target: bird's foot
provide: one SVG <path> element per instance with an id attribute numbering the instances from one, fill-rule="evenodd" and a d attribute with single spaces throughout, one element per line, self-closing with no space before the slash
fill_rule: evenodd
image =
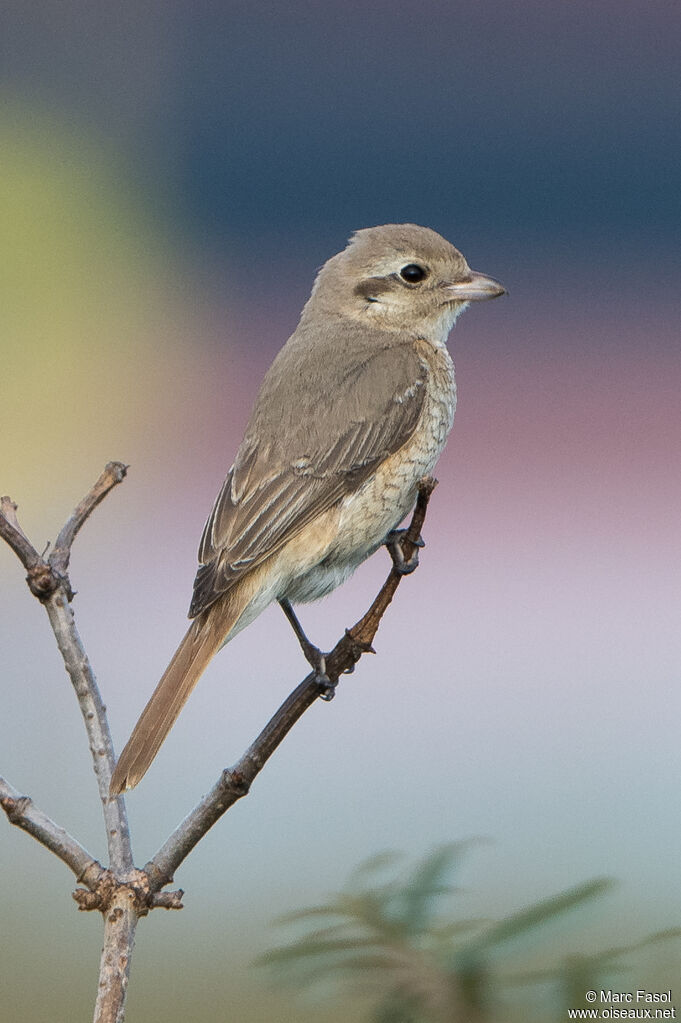
<path id="1" fill-rule="evenodd" d="M 320 688 L 320 698 L 326 701 L 333 699 L 338 681 L 332 682 L 326 671 L 326 655 L 307 638 L 289 601 L 282 598 L 279 602 L 295 633 L 305 658 L 313 669 L 315 681 Z"/>
<path id="2" fill-rule="evenodd" d="M 414 541 L 415 549 L 409 558 L 406 559 L 402 545 L 402 540 L 406 535 L 407 529 L 397 529 L 391 531 L 386 538 L 385 543 L 393 562 L 393 566 L 396 572 L 400 575 L 406 575 L 411 573 L 419 566 L 419 549 L 425 547 L 425 543 L 420 536 Z"/>
<path id="3" fill-rule="evenodd" d="M 314 680 L 321 690 L 319 695 L 321 699 L 328 702 L 333 699 L 338 681 L 332 683 L 326 671 L 326 655 L 318 648 L 311 643 L 306 638 L 300 644 L 306 659 L 314 671 Z"/>
<path id="4" fill-rule="evenodd" d="M 317 662 L 309 661 L 314 671 L 314 680 L 320 689 L 319 698 L 326 702 L 330 702 L 334 698 L 338 682 L 337 678 L 333 683 L 326 672 L 326 655 L 321 652 L 318 648 L 313 648 L 318 656 Z"/>

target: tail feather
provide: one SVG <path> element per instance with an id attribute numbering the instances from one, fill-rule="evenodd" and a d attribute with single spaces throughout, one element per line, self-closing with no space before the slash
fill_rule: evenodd
<path id="1" fill-rule="evenodd" d="M 149 767 L 188 698 L 209 662 L 224 640 L 226 631 L 215 629 L 210 612 L 192 623 L 142 713 L 117 763 L 110 785 L 110 795 L 114 796 L 137 785 Z"/>

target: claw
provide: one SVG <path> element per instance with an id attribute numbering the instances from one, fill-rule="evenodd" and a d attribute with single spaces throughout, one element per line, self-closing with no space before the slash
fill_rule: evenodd
<path id="1" fill-rule="evenodd" d="M 315 673 L 315 681 L 320 688 L 319 698 L 326 702 L 330 702 L 334 698 L 337 682 L 332 682 L 326 672 L 326 656 L 316 649 L 318 656 L 317 665 L 313 665 Z"/>
<path id="2" fill-rule="evenodd" d="M 400 575 L 406 575 L 411 573 L 419 566 L 419 558 L 418 549 L 424 547 L 425 543 L 420 536 L 413 542 L 415 549 L 409 558 L 406 558 L 404 552 L 401 541 L 405 536 L 408 530 L 403 529 L 391 531 L 386 538 L 385 545 L 390 553 L 395 571 Z"/>
<path id="3" fill-rule="evenodd" d="M 331 682 L 327 675 L 316 675 L 315 679 L 320 688 L 319 698 L 326 702 L 330 702 L 334 697 L 336 692 L 337 682 Z"/>
<path id="4" fill-rule="evenodd" d="M 322 687 L 328 688 L 331 684 L 330 680 L 326 672 L 326 659 L 324 654 L 315 647 L 315 656 L 309 657 L 309 662 L 314 669 L 315 681 Z"/>

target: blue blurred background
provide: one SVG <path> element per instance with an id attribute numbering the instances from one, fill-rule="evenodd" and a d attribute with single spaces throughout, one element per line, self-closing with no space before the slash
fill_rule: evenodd
<path id="1" fill-rule="evenodd" d="M 591 876 L 613 875 L 623 883 L 607 905 L 517 956 L 524 969 L 545 955 L 622 942 L 680 922 L 678 788 L 681 370 L 679 355 L 679 7 L 665 2 L 327 3 L 7 3 L 1 16 L 0 194 L 2 201 L 0 490 L 16 499 L 25 531 L 42 548 L 111 457 L 131 463 L 129 479 L 100 507 L 78 540 L 72 563 L 78 623 L 101 683 L 119 750 L 183 631 L 201 528 L 236 449 L 263 371 L 293 328 L 317 269 L 360 226 L 408 220 L 434 227 L 462 249 L 471 265 L 505 282 L 510 298 L 469 310 L 451 338 L 461 394 L 455 429 L 439 467 L 421 571 L 406 583 L 377 636 L 378 656 L 348 679 L 332 705 L 312 708 L 242 803 L 217 826 L 176 877 L 188 894 L 182 915 L 157 913 L 141 924 L 130 992 L 130 1020 L 223 1019 L 360 1020 L 363 1006 L 296 1002 L 247 966 L 272 940 L 271 917 L 324 899 L 360 859 L 388 845 L 418 856 L 437 843 L 474 836 L 493 838 L 466 866 L 467 911 L 497 917 Z M 96 791 L 78 713 L 44 617 L 10 552 L 0 549 L 0 645 L 3 667 L 0 771 L 102 858 L 104 849 Z M 272 608 L 214 661 L 144 783 L 129 799 L 138 862 L 144 863 L 225 765 L 234 761 L 305 669 L 282 615 Z M 87 1017 L 94 995 L 100 921 L 76 916 L 66 870 L 26 837 L 0 828 L 3 923 L 2 1017 L 32 1021 Z M 301 616 L 313 639 L 328 646 L 362 613 L 388 569 L 380 552 L 345 588 Z M 631 985 L 667 988 L 678 974 L 679 948 L 670 946 L 630 974 Z"/>

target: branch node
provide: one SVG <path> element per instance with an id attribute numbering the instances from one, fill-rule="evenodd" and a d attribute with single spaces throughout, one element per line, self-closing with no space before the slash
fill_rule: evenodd
<path id="1" fill-rule="evenodd" d="M 98 910 L 104 912 L 108 909 L 117 886 L 115 877 L 110 871 L 104 870 L 92 889 L 77 888 L 72 894 L 73 899 L 77 902 L 80 911 L 87 911 Z"/>
<path id="2" fill-rule="evenodd" d="M 77 902 L 79 911 L 88 911 L 95 910 L 100 908 L 99 899 L 97 894 L 86 889 L 78 888 L 72 894 L 72 898 Z"/>
<path id="3" fill-rule="evenodd" d="M 225 768 L 222 773 L 222 783 L 225 789 L 231 794 L 239 798 L 248 794 L 251 783 L 240 770 Z"/>
<path id="4" fill-rule="evenodd" d="M 56 590 L 61 582 L 65 582 L 66 594 L 70 594 L 70 587 L 67 580 L 60 579 L 47 562 L 41 559 L 34 564 L 30 566 L 26 577 L 26 581 L 32 594 L 44 603 Z"/>
<path id="5" fill-rule="evenodd" d="M 132 869 L 122 878 L 118 878 L 109 870 L 102 869 L 98 877 L 91 882 L 91 889 L 78 888 L 71 894 L 81 911 L 98 911 L 104 914 L 121 914 L 121 898 L 130 903 L 137 917 L 146 916 L 150 909 L 158 908 L 175 909 L 183 909 L 181 900 L 184 893 L 180 890 L 172 892 L 160 893 L 152 890 L 151 880 L 147 871 Z M 114 916 L 109 915 L 110 922 L 114 922 Z"/>
<path id="6" fill-rule="evenodd" d="M 27 796 L 23 796 L 16 799 L 10 796 L 0 797 L 0 805 L 6 814 L 10 823 L 17 825 L 25 814 L 27 809 L 31 806 L 32 800 Z"/>
<path id="7" fill-rule="evenodd" d="M 356 664 L 359 660 L 364 653 L 376 654 L 376 651 L 370 642 L 364 641 L 353 634 L 353 629 L 346 629 L 345 634 L 348 651 L 353 658 Z"/>

